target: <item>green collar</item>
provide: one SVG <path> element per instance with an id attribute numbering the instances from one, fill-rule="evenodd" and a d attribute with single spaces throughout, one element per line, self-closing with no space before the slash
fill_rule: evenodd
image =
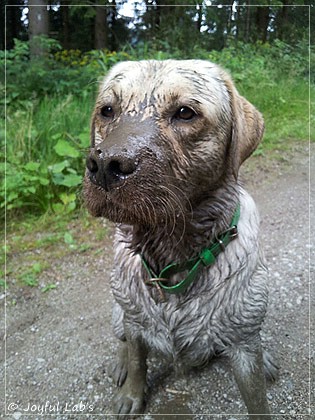
<path id="1" fill-rule="evenodd" d="M 181 263 L 172 263 L 167 266 L 157 275 L 153 271 L 142 255 L 141 256 L 142 262 L 150 278 L 144 283 L 151 285 L 155 285 L 159 291 L 162 299 L 164 300 L 163 290 L 164 291 L 171 294 L 177 294 L 185 291 L 188 287 L 195 279 L 201 267 L 212 265 L 219 254 L 224 251 L 227 245 L 238 236 L 237 226 L 240 216 L 240 205 L 238 204 L 233 217 L 230 227 L 219 235 L 209 248 L 206 248 L 201 251 L 198 256 Z M 169 280 L 171 276 L 187 270 L 189 271 L 186 277 L 178 283 L 172 286 L 167 286 L 165 283 Z"/>

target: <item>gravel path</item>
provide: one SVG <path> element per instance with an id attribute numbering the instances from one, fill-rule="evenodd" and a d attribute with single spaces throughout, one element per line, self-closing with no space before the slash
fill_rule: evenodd
<path id="1" fill-rule="evenodd" d="M 86 253 L 73 254 L 54 262 L 54 271 L 44 270 L 41 281 L 45 284 L 46 277 L 58 283 L 57 289 L 44 293 L 33 287 L 28 291 L 10 288 L 6 297 L 0 295 L 2 306 L 6 302 L 6 383 L 0 382 L 0 396 L 6 395 L 6 400 L 1 400 L 0 413 L 6 413 L 0 418 L 15 419 L 74 419 L 111 418 L 111 401 L 115 388 L 106 373 L 116 356 L 117 344 L 111 333 L 110 317 L 112 299 L 108 284 L 112 253 L 111 248 L 111 238 L 107 237 L 104 243 L 104 251 L 97 258 Z M 314 241 L 310 244 L 309 217 L 311 213 L 311 226 L 315 226 L 315 147 L 311 153 L 312 197 L 313 201 L 309 207 L 309 169 L 308 148 L 298 148 L 289 162 L 266 164 L 262 158 L 253 159 L 243 172 L 246 187 L 253 195 L 260 209 L 262 238 L 270 270 L 270 302 L 268 314 L 263 330 L 263 338 L 266 348 L 273 353 L 281 367 L 279 381 L 268 386 L 268 396 L 272 412 L 284 419 L 315 419 L 314 394 L 310 395 L 310 378 L 314 378 L 314 333 L 315 305 L 309 303 L 315 301 L 315 287 L 309 287 L 310 280 L 314 281 Z M 181 419 L 199 419 L 246 420 L 245 409 L 231 373 L 224 361 L 215 360 L 202 370 L 193 370 L 184 375 L 175 372 L 159 358 L 150 357 L 148 378 L 150 391 L 145 420 L 171 418 L 168 413 L 181 415 Z M 4 370 L 4 344 L 1 353 L 1 378 Z M 310 237 L 314 239 L 314 229 Z"/>

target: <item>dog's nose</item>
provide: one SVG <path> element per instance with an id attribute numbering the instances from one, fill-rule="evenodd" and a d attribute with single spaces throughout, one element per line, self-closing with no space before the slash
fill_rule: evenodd
<path id="1" fill-rule="evenodd" d="M 107 191 L 108 191 L 123 184 L 126 179 L 136 171 L 137 167 L 137 163 L 135 159 L 124 155 L 103 156 L 101 150 L 96 150 L 91 152 L 87 159 L 86 164 L 90 178 L 93 183 L 102 187 Z"/>

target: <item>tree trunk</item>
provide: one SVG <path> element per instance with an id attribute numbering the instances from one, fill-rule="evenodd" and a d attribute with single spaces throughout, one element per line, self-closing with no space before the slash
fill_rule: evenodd
<path id="1" fill-rule="evenodd" d="M 5 23 L 4 14 L 4 8 L 0 8 L 3 9 L 3 26 L 1 27 L 5 28 L 6 26 L 6 46 L 4 46 L 4 30 L 0 32 L 3 37 L 3 44 L 1 41 L 1 45 L 0 49 L 5 49 L 3 48 L 9 49 L 13 48 L 14 44 L 14 38 L 18 38 L 19 32 L 19 21 L 21 13 L 18 7 L 12 6 L 6 8 L 6 21 Z M 2 14 L 2 9 L 1 12 Z"/>
<path id="2" fill-rule="evenodd" d="M 48 17 L 47 2 L 44 0 L 33 0 L 31 6 L 29 6 L 29 12 L 28 16 L 29 22 L 29 29 L 30 49 L 31 59 L 40 57 L 44 55 L 45 51 L 37 36 L 44 35 L 48 36 L 49 30 L 49 22 Z"/>
<path id="3" fill-rule="evenodd" d="M 198 33 L 200 33 L 202 24 L 203 14 L 203 7 L 202 3 L 198 5 L 197 6 L 197 15 L 198 17 L 196 22 L 196 26 Z"/>
<path id="4" fill-rule="evenodd" d="M 233 5 L 229 5 L 231 6 L 228 6 L 228 16 L 226 29 L 227 33 L 227 38 L 229 38 L 231 34 L 232 26 L 232 21 L 233 9 Z"/>
<path id="5" fill-rule="evenodd" d="M 282 6 L 281 12 L 278 13 L 278 38 L 282 40 L 283 40 L 286 32 L 288 28 L 288 15 L 289 7 L 287 6 L 289 2 L 287 1 L 289 0 L 284 0 L 283 3 L 283 8 Z"/>
<path id="6" fill-rule="evenodd" d="M 116 28 L 117 23 L 119 26 L 119 18 L 117 21 L 117 9 L 116 0 L 112 0 L 111 5 L 107 7 L 107 27 L 106 25 L 107 33 L 107 48 L 111 51 L 115 51 L 119 49 L 119 48 L 120 43 L 118 35 L 119 29 Z"/>
<path id="7" fill-rule="evenodd" d="M 70 39 L 69 24 L 70 26 L 69 17 L 69 6 L 64 5 L 66 6 L 61 5 L 60 9 L 61 13 L 62 29 L 62 44 L 64 49 L 70 49 Z"/>
<path id="8" fill-rule="evenodd" d="M 251 24 L 250 26 L 251 20 L 251 13 L 250 0 L 248 0 L 246 3 L 246 15 L 245 38 L 244 36 L 245 40 L 246 43 L 250 41 L 250 36 Z"/>
<path id="9" fill-rule="evenodd" d="M 104 6 L 98 5 L 100 6 L 95 6 L 95 10 L 96 14 L 95 17 L 94 36 L 95 34 L 94 41 L 94 45 L 95 49 L 102 49 L 106 48 L 107 44 L 107 18 L 106 7 Z"/>
<path id="10" fill-rule="evenodd" d="M 264 43 L 266 42 L 269 22 L 269 7 L 262 6 L 257 6 L 256 17 L 256 23 L 258 38 L 259 39 Z"/>

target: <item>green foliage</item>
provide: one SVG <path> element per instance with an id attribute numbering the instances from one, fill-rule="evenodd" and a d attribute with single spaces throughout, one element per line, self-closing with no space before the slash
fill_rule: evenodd
<path id="1" fill-rule="evenodd" d="M 25 209 L 34 213 L 41 213 L 50 210 L 57 212 L 71 212 L 77 207 L 79 188 L 82 182 L 86 150 L 89 144 L 89 123 L 93 96 L 80 95 L 80 97 L 68 96 L 64 98 L 44 98 L 29 109 L 16 110 L 14 106 L 7 108 L 6 145 L 3 138 L 2 158 L 6 148 L 6 162 L 1 164 L 2 171 L 6 173 L 6 178 L 0 189 L 1 202 L 0 207 L 4 211 L 5 199 L 8 212 Z"/>
<path id="2" fill-rule="evenodd" d="M 294 48 L 278 40 L 272 44 L 266 43 L 258 43 L 254 45 L 239 43 L 220 52 L 214 51 L 210 53 L 210 59 L 221 64 L 225 68 L 229 69 L 237 85 L 238 90 L 256 106 L 263 113 L 266 127 L 262 149 L 285 148 L 288 140 L 308 140 L 309 136 L 309 89 L 314 93 L 314 75 L 311 74 L 311 84 L 309 87 L 309 56 L 308 45 L 301 42 Z M 311 49 L 311 60 L 315 53 Z"/>
<path id="3" fill-rule="evenodd" d="M 38 279 L 40 274 L 41 274 L 45 267 L 40 263 L 34 263 L 33 265 L 26 270 L 21 273 L 18 277 L 22 282 L 22 284 L 24 284 L 28 286 L 34 287 L 38 286 Z"/>
<path id="4" fill-rule="evenodd" d="M 43 58 L 30 61 L 30 53 L 29 42 L 23 42 L 15 39 L 15 46 L 12 50 L 6 51 L 0 51 L 0 85 L 1 101 L 4 106 L 4 98 L 8 106 L 13 107 L 17 109 L 31 107 L 35 100 L 41 99 L 46 96 L 62 96 L 73 95 L 77 96 L 90 94 L 94 94 L 97 86 L 97 82 L 100 75 L 105 74 L 112 65 L 119 61 L 130 59 L 129 55 L 124 52 L 111 52 L 104 50 L 95 50 L 85 53 L 78 50 L 62 50 L 60 44 L 55 40 L 43 37 L 40 38 L 44 42 L 47 53 Z M 6 70 L 6 94 L 5 96 L 4 75 L 5 68 Z"/>
<path id="5" fill-rule="evenodd" d="M 98 79 L 104 76 L 112 65 L 122 60 L 184 58 L 198 58 L 214 61 L 230 71 L 239 91 L 258 107 L 264 115 L 266 124 L 265 140 L 257 153 L 263 153 L 264 148 L 282 147 L 288 139 L 308 139 L 308 45 L 302 42 L 293 47 L 282 42 L 248 44 L 231 42 L 229 47 L 219 51 L 209 51 L 196 45 L 184 51 L 165 42 L 154 40 L 137 45 L 137 50 L 129 45 L 121 53 L 102 50 L 83 53 L 78 50 L 63 51 L 55 41 L 50 43 L 50 49 L 43 61 L 29 61 L 29 43 L 16 41 L 15 48 L 5 53 L 0 51 L 0 65 L 6 60 L 7 77 L 6 94 L 6 130 L 0 125 L 1 151 L 1 170 L 6 173 L 6 181 L 0 191 L 0 208 L 4 211 L 5 201 L 9 214 L 28 212 L 39 214 L 52 211 L 58 214 L 70 213 L 78 208 L 86 153 L 89 143 L 89 124 Z M 315 55 L 311 49 L 311 59 Z"/>
<path id="6" fill-rule="evenodd" d="M 47 284 L 49 285 L 43 287 L 41 290 L 44 294 L 45 293 L 49 291 L 57 288 L 57 285 L 52 283 L 51 284 Z"/>

